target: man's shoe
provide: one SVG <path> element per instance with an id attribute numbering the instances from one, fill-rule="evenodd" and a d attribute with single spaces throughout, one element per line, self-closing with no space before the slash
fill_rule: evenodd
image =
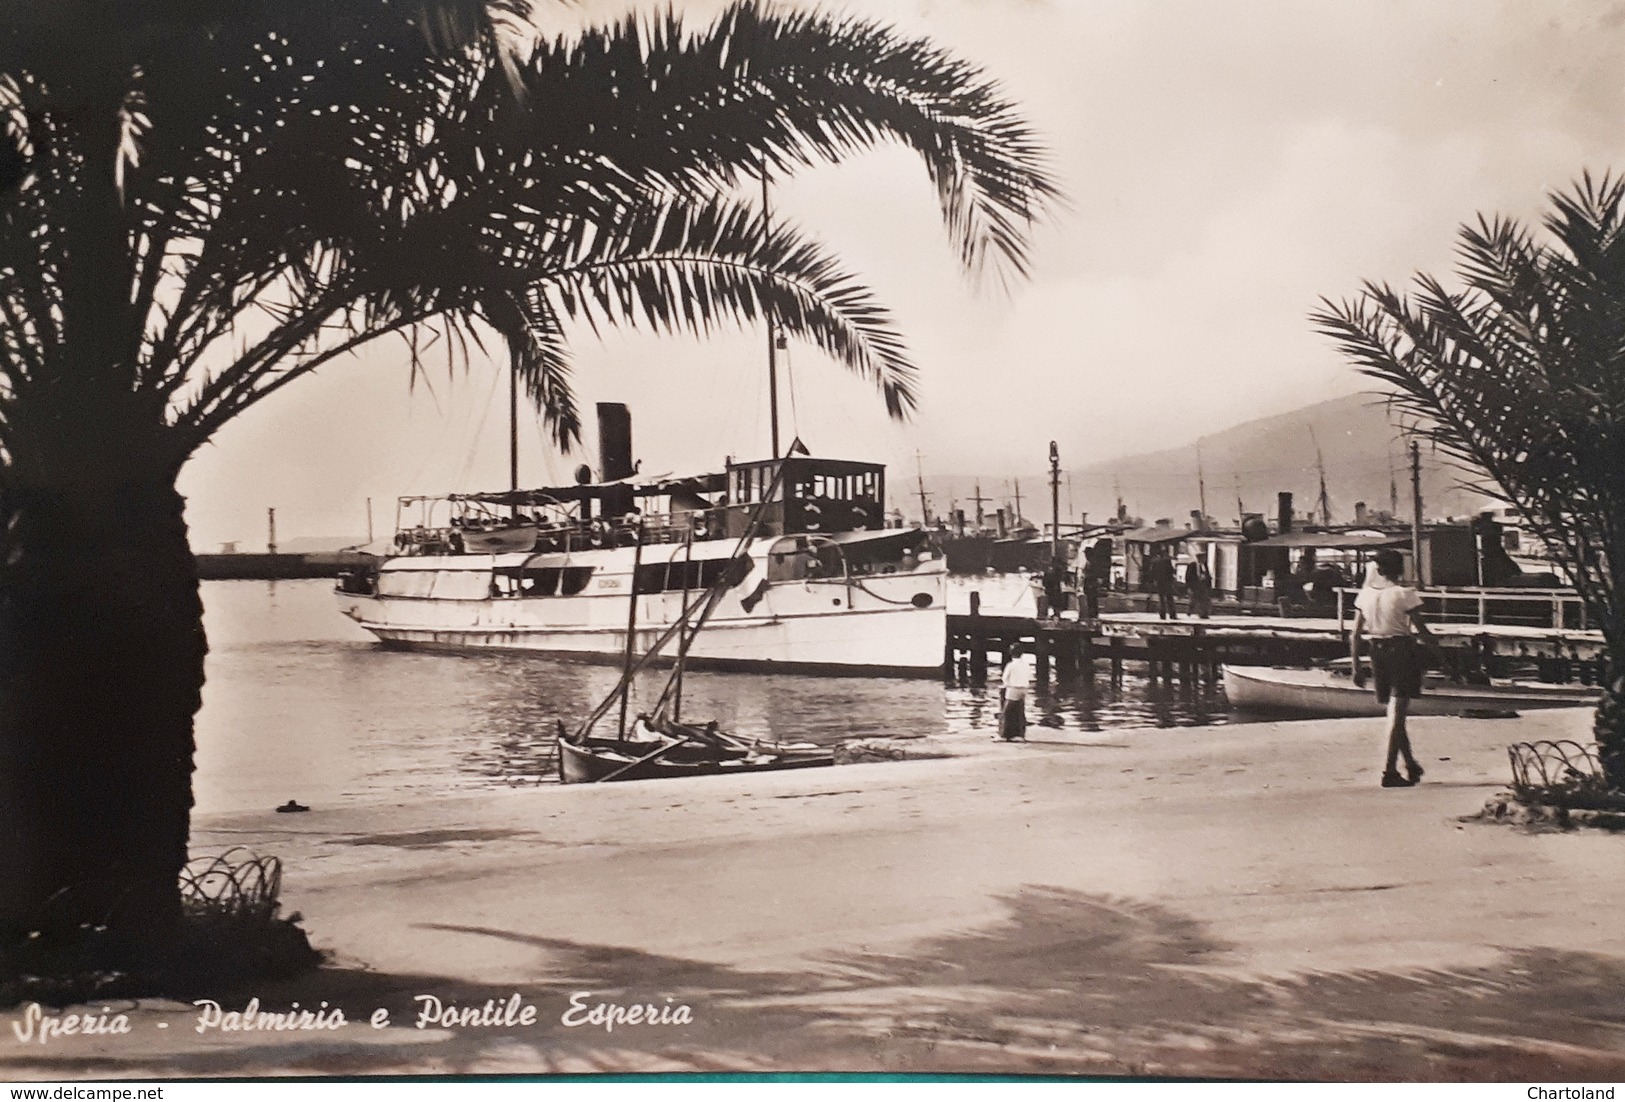
<path id="1" fill-rule="evenodd" d="M 1424 770 L 1419 763 L 1412 763 L 1407 766 L 1407 777 L 1411 784 L 1416 784 L 1421 780 L 1424 774 Z"/>
<path id="2" fill-rule="evenodd" d="M 1388 788 L 1412 787 L 1417 781 L 1403 777 L 1395 771 L 1388 771 L 1383 774 L 1381 781 L 1381 787 Z"/>

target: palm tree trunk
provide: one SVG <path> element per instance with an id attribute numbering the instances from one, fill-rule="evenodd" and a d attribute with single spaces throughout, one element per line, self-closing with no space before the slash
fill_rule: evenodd
<path id="1" fill-rule="evenodd" d="M 166 944 L 180 915 L 177 874 L 187 859 L 193 747 L 192 720 L 200 702 L 205 650 L 198 585 L 171 466 L 154 464 L 150 452 L 99 485 L 44 485 L 13 463 L 0 486 L 0 938 L 42 929 L 69 937 L 82 923 L 103 924 L 124 961 Z"/>
<path id="2" fill-rule="evenodd" d="M 187 859 L 193 746 L 192 720 L 200 702 L 205 649 L 198 586 L 175 482 L 184 454 L 165 428 L 162 401 L 136 385 L 140 324 L 131 311 L 132 221 L 115 180 L 129 65 L 116 59 L 76 70 L 58 92 L 56 145 L 40 163 L 41 172 L 69 172 L 79 162 L 52 229 L 60 255 L 58 335 L 41 348 L 43 364 L 17 383 L 6 411 L 6 451 L 0 464 L 0 951 L 34 930 L 70 940 L 90 928 L 120 967 L 169 942 L 181 913 L 177 875 Z"/>

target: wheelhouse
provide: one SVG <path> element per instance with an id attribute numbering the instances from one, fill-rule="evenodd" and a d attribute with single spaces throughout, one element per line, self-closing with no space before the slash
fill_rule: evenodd
<path id="1" fill-rule="evenodd" d="M 760 532 L 777 535 L 824 534 L 883 529 L 884 525 L 884 467 L 877 464 L 794 456 L 781 459 L 727 464 L 728 535 L 742 535 L 758 507 L 765 505 Z"/>

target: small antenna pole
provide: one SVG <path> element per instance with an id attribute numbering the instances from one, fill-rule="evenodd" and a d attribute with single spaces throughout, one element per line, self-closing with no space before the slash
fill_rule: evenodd
<path id="1" fill-rule="evenodd" d="M 1062 553 L 1061 546 L 1061 532 L 1059 522 L 1059 501 L 1060 471 L 1058 447 L 1056 441 L 1051 441 L 1049 447 L 1052 500 L 1052 558 L 1056 561 L 1060 561 Z"/>

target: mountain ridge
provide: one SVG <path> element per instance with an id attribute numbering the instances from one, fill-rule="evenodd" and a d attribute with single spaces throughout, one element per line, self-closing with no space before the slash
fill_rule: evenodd
<path id="1" fill-rule="evenodd" d="M 1114 516 L 1119 493 L 1129 514 L 1150 522 L 1163 518 L 1182 525 L 1198 507 L 1205 482 L 1207 514 L 1223 526 L 1239 522 L 1238 498 L 1246 511 L 1275 516 L 1278 492 L 1291 492 L 1297 516 L 1318 515 L 1320 468 L 1323 464 L 1332 523 L 1353 523 L 1358 501 L 1372 511 L 1390 511 L 1407 522 L 1412 514 L 1408 442 L 1382 396 L 1356 393 L 1232 425 L 1178 445 L 1070 468 L 1064 466 L 1060 490 L 1063 523 L 1075 523 L 1084 512 L 1093 523 Z M 943 513 L 956 506 L 974 519 L 972 496 L 979 480 L 989 519 L 998 507 L 1014 508 L 1014 482 L 1020 480 L 1021 510 L 1030 523 L 1045 524 L 1050 516 L 1048 471 L 1036 470 L 1011 475 L 965 474 L 926 476 L 934 512 Z M 1492 503 L 1461 486 L 1462 472 L 1424 441 L 1421 450 L 1421 487 L 1425 514 L 1429 519 L 1470 516 Z M 918 497 L 895 489 L 893 502 L 908 515 L 919 514 Z"/>

